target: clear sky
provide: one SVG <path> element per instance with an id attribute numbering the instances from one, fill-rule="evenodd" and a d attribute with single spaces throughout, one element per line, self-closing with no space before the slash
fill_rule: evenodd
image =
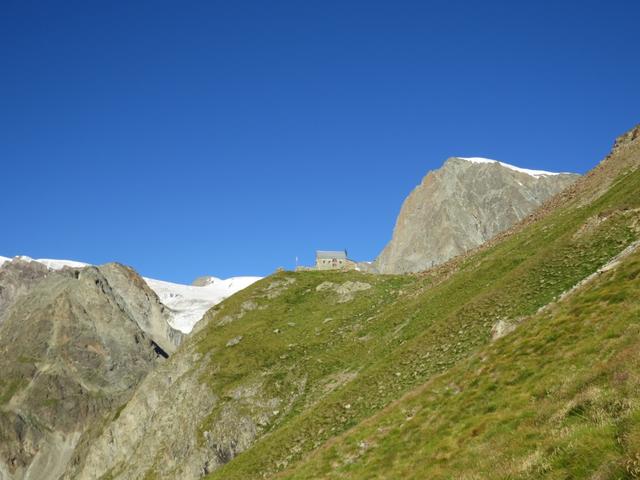
<path id="1" fill-rule="evenodd" d="M 388 241 L 402 201 L 428 170 L 438 167 L 449 156 L 484 156 L 535 169 L 586 172 L 607 153 L 615 137 L 640 122 L 639 1 L 325 1 L 57 1 L 1 0 L 0 5 L 0 202 L 1 208 L 0 255 L 77 259 L 95 264 L 115 260 L 131 265 L 147 276 L 186 283 L 199 275 L 269 274 L 279 266 L 292 268 L 296 257 L 310 265 L 315 249 L 347 249 L 355 260 L 372 260 Z"/>

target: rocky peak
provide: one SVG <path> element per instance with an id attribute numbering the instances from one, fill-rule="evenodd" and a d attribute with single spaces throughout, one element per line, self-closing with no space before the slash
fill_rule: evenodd
<path id="1" fill-rule="evenodd" d="M 511 226 L 529 214 L 547 199 L 564 189 L 579 177 L 575 174 L 560 174 L 538 170 L 525 169 L 493 160 L 475 157 L 450 157 L 439 170 L 429 172 L 404 202 L 397 220 L 392 239 L 373 264 L 373 268 L 382 273 L 401 273 L 422 271 L 478 246 Z"/>
<path id="2" fill-rule="evenodd" d="M 635 143 L 640 140 L 640 124 L 630 130 L 616 138 L 612 151 L 612 153 L 616 152 L 629 146 Z"/>

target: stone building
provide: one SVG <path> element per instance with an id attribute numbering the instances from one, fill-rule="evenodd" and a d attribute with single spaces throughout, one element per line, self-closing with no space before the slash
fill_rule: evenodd
<path id="1" fill-rule="evenodd" d="M 324 251 L 318 250 L 316 253 L 316 262 L 315 266 L 317 270 L 351 270 L 356 268 L 356 262 L 348 259 L 346 250 L 338 251 Z"/>

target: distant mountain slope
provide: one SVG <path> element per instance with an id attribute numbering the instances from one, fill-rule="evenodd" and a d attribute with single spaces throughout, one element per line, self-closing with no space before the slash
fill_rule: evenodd
<path id="1" fill-rule="evenodd" d="M 6 297 L 0 327 L 0 459 L 0 479 L 5 480 L 41 480 L 58 478 L 71 459 L 78 441 L 92 429 L 100 429 L 131 396 L 137 384 L 161 361 L 166 349 L 174 350 L 166 331 L 169 327 L 162 317 L 163 307 L 141 278 L 130 269 L 116 264 L 56 271 L 50 271 L 41 264 L 18 259 L 0 266 L 1 290 L 13 279 L 25 280 L 34 271 L 40 276 L 19 294 Z"/>
<path id="2" fill-rule="evenodd" d="M 524 218 L 547 199 L 573 183 L 579 176 L 575 174 L 561 174 L 537 170 L 525 169 L 490 159 L 452 157 L 439 169 L 429 173 L 404 202 L 397 220 L 392 239 L 373 263 L 373 268 L 381 273 L 401 273 L 422 271 L 480 245 Z"/>
<path id="3" fill-rule="evenodd" d="M 78 442 L 100 430 L 133 394 L 137 384 L 180 344 L 184 335 L 170 326 L 176 320 L 187 332 L 211 306 L 256 280 L 255 276 L 224 280 L 208 277 L 201 287 L 180 285 L 143 278 L 130 268 L 114 263 L 96 267 L 80 262 L 65 260 L 37 259 L 21 256 L 12 259 L 0 257 L 0 416 L 0 480 L 41 480 L 58 478 L 70 462 L 82 455 Z M 156 291 L 166 303 L 162 303 Z"/>
<path id="4" fill-rule="evenodd" d="M 159 346 L 168 353 L 173 353 L 182 340 L 182 334 L 170 325 L 171 313 L 159 300 L 157 296 L 140 276 L 130 268 L 119 264 L 106 264 L 96 268 L 85 263 L 66 260 L 34 260 L 23 255 L 3 262 L 0 266 L 0 325 L 3 320 L 3 314 L 21 297 L 40 285 L 50 276 L 56 277 L 58 273 L 88 269 L 98 269 L 108 283 L 123 299 L 123 306 L 130 311 L 136 311 L 135 320 L 140 328 Z M 23 312 L 27 317 L 29 312 Z"/>
<path id="5" fill-rule="evenodd" d="M 145 281 L 156 294 L 167 308 L 168 322 L 171 327 L 183 333 L 190 333 L 195 325 L 203 316 L 207 310 L 238 291 L 243 289 L 262 278 L 255 276 L 243 276 L 221 279 L 209 276 L 196 279 L 193 285 L 185 285 L 144 277 Z M 0 256 L 0 267 L 4 263 L 14 260 L 22 261 L 25 265 L 29 263 L 44 265 L 48 270 L 60 270 L 66 268 L 81 268 L 91 266 L 87 263 L 70 260 L 52 259 L 35 259 L 25 256 L 20 256 L 15 259 Z M 35 266 L 31 270 L 37 270 L 44 271 Z M 2 301 L 0 301 L 0 313 L 2 309 Z M 0 300 L 2 299 L 2 291 L 0 291 Z"/>

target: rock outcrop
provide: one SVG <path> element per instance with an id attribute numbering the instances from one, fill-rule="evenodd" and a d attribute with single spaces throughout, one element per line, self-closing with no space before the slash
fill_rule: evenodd
<path id="1" fill-rule="evenodd" d="M 170 311 L 161 301 L 156 293 L 140 275 L 129 267 L 114 263 L 110 263 L 97 268 L 105 277 L 114 290 L 118 292 L 128 316 L 133 319 L 144 332 L 160 347 L 169 354 L 173 353 L 182 341 L 185 335 L 170 326 Z"/>
<path id="2" fill-rule="evenodd" d="M 413 190 L 402 206 L 391 240 L 368 270 L 384 273 L 401 273 L 422 271 L 478 246 L 511 226 L 528 215 L 545 201 L 574 182 L 579 176 L 575 174 L 561 174 L 523 169 L 495 161 L 477 158 L 466 159 L 454 157 L 448 159 L 442 168 L 427 174 L 420 185 Z"/>

